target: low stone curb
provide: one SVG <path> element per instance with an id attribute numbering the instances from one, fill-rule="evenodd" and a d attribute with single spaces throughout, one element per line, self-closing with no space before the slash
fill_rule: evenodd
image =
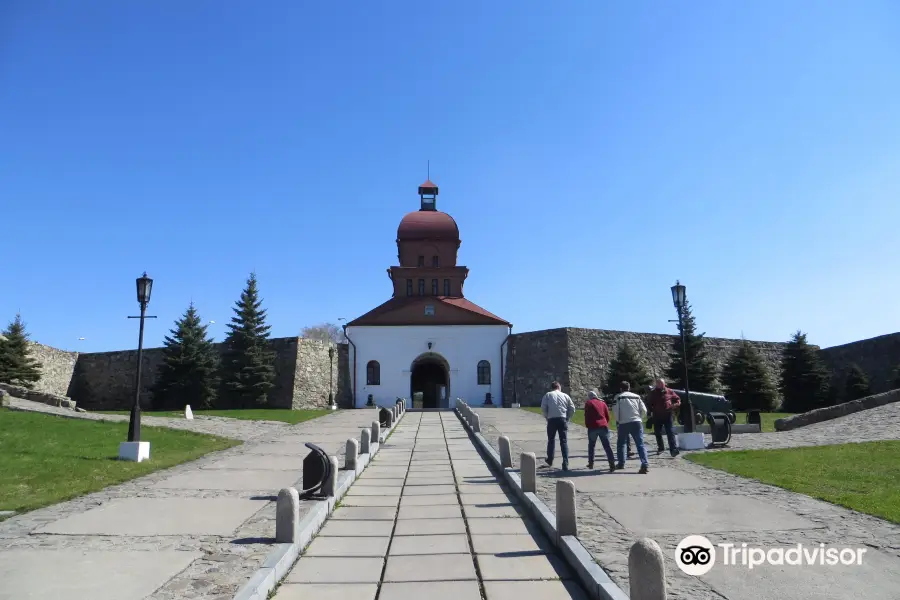
<path id="1" fill-rule="evenodd" d="M 503 468 L 499 454 L 481 434 L 475 431 L 457 408 L 456 414 L 494 470 L 503 473 L 503 477 L 532 515 L 550 539 L 559 549 L 564 559 L 575 572 L 591 598 L 595 600 L 628 600 L 628 595 L 611 580 L 608 575 L 598 564 L 575 536 L 558 536 L 555 514 L 532 492 L 523 492 L 520 476 L 510 468 Z"/>
<path id="2" fill-rule="evenodd" d="M 262 565 L 244 586 L 233 596 L 233 600 L 266 600 L 271 592 L 289 572 L 298 558 L 325 523 L 337 504 L 347 492 L 353 483 L 377 454 L 381 446 L 403 417 L 405 410 L 389 428 L 382 429 L 378 441 L 371 443 L 370 452 L 358 456 L 356 469 L 352 471 L 341 470 L 338 475 L 337 488 L 334 495 L 326 500 L 315 501 L 312 508 L 299 520 L 295 543 L 278 543 L 268 555 Z"/>
<path id="3" fill-rule="evenodd" d="M 787 431 L 813 424 L 833 419 L 900 401 L 900 388 L 886 392 L 828 407 L 818 409 L 781 419 L 777 419 L 774 424 L 777 431 Z"/>

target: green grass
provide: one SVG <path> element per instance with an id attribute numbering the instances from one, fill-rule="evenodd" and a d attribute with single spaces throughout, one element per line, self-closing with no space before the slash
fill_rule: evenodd
<path id="1" fill-rule="evenodd" d="M 775 432 L 774 421 L 777 419 L 792 416 L 792 413 L 779 413 L 767 412 L 761 414 L 761 418 L 762 432 Z M 572 422 L 584 426 L 584 411 L 577 409 Z M 745 419 L 746 413 L 739 412 L 737 415 L 736 424 L 742 424 L 746 422 Z M 538 414 L 542 414 L 540 407 L 522 407 L 524 410 Z M 616 426 L 614 417 L 611 410 L 610 419 L 611 419 L 610 428 L 614 430 Z"/>
<path id="2" fill-rule="evenodd" d="M 900 440 L 772 450 L 734 451 L 689 454 L 686 458 L 698 464 L 767 483 L 891 521 L 900 524 Z"/>
<path id="3" fill-rule="evenodd" d="M 49 415 L 0 409 L 0 510 L 28 511 L 86 494 L 165 468 L 196 459 L 208 453 L 238 445 L 239 441 L 184 431 L 153 427 L 142 427 L 142 439 L 151 442 L 151 460 L 139 463 L 117 460 L 119 443 L 127 439 L 128 424 L 73 419 Z"/>
<path id="4" fill-rule="evenodd" d="M 245 420 L 261 420 L 278 421 L 293 424 L 299 423 L 326 415 L 331 413 L 331 410 L 321 409 L 298 410 L 286 409 L 237 409 L 233 410 L 201 410 L 193 411 L 193 415 L 224 417 Z M 163 417 L 184 418 L 184 411 L 142 411 L 142 414 L 148 416 Z M 95 411 L 101 414 L 128 415 L 130 411 Z"/>

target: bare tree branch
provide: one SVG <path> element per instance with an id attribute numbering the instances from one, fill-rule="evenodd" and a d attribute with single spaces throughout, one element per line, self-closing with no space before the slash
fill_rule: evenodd
<path id="1" fill-rule="evenodd" d="M 342 343 L 347 342 L 341 327 L 332 323 L 323 323 L 315 326 L 304 327 L 300 332 L 300 336 L 304 338 L 317 340 L 325 342 Z"/>

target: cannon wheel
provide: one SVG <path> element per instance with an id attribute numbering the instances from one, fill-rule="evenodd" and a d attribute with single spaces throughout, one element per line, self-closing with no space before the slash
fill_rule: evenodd
<path id="1" fill-rule="evenodd" d="M 304 445 L 311 450 L 318 458 L 322 464 L 323 477 L 317 484 L 307 489 L 300 490 L 298 495 L 301 497 L 308 497 L 316 495 L 321 489 L 324 484 L 332 475 L 332 465 L 330 459 L 325 451 L 313 443 L 308 442 Z"/>
<path id="2" fill-rule="evenodd" d="M 736 413 L 733 411 L 729 411 L 726 413 L 731 424 L 734 424 L 736 421 Z"/>
<path id="3" fill-rule="evenodd" d="M 697 425 L 701 425 L 705 422 L 705 417 L 701 412 L 697 411 L 695 414 L 695 424 Z"/>

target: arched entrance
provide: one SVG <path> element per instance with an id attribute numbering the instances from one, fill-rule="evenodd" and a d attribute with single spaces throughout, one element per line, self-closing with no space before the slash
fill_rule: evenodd
<path id="1" fill-rule="evenodd" d="M 414 394 L 420 391 L 423 395 L 423 408 L 444 408 L 449 406 L 450 389 L 449 380 L 449 363 L 438 353 L 424 353 L 414 360 L 411 367 L 410 384 L 410 398 L 414 400 Z"/>

